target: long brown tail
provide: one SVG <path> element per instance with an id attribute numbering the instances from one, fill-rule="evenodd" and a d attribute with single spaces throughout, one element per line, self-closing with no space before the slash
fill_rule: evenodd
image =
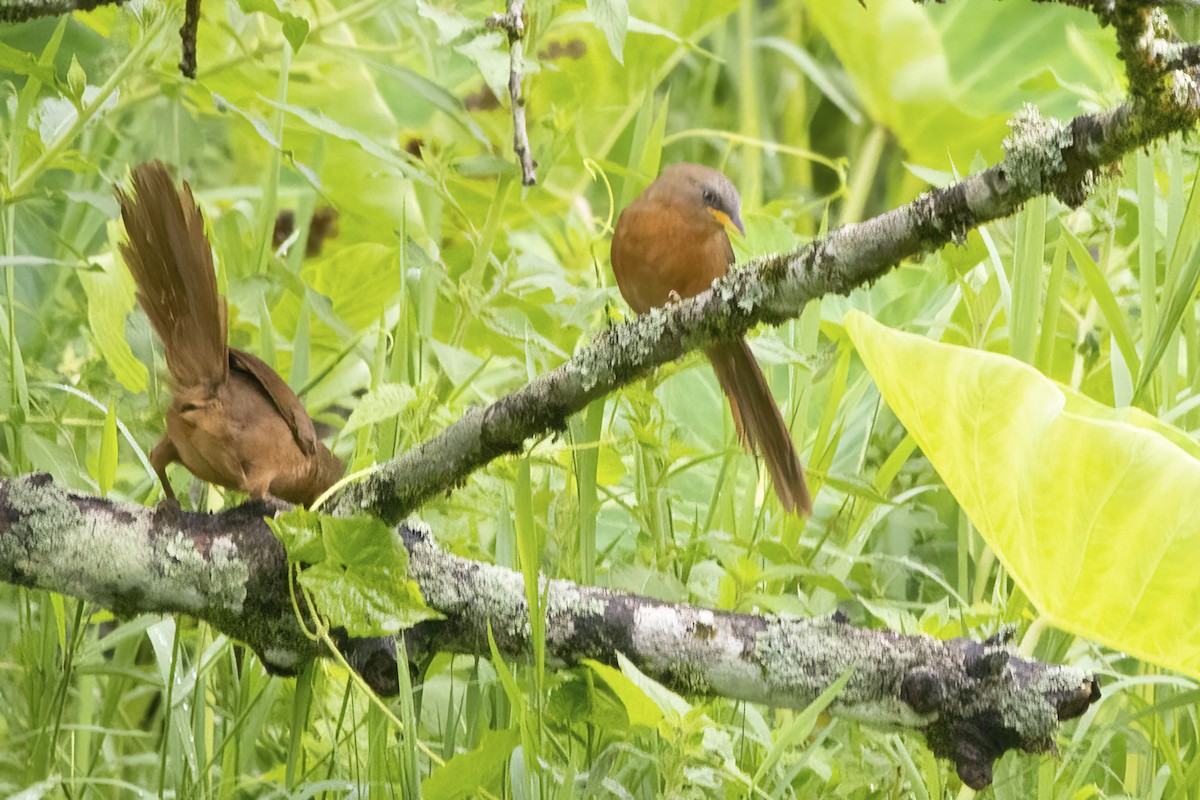
<path id="1" fill-rule="evenodd" d="M 776 493 L 785 510 L 811 514 L 812 506 L 801 463 L 795 450 L 789 430 L 771 394 L 764 377 L 745 340 L 740 339 L 733 342 L 721 342 L 709 347 L 708 352 L 721 387 L 728 399 L 739 438 L 750 451 L 762 454 Z"/>
<path id="2" fill-rule="evenodd" d="M 178 192 L 165 166 L 159 160 L 136 166 L 132 172 L 132 196 L 117 188 L 116 192 L 128 238 L 120 249 L 137 285 L 137 297 L 164 346 L 166 362 L 176 389 L 194 387 L 216 388 L 228 379 L 227 331 L 224 300 L 217 291 L 211 251 L 205 234 L 202 215 L 186 182 Z"/>

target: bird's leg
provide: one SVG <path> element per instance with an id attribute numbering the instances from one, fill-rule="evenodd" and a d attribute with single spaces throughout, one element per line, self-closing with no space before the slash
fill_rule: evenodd
<path id="1" fill-rule="evenodd" d="M 181 507 L 167 475 L 166 469 L 169 464 L 180 460 L 178 451 L 168 434 L 164 436 L 149 454 L 149 461 L 161 484 L 164 496 L 158 505 L 165 510 L 173 510 L 177 512 Z"/>
<path id="2" fill-rule="evenodd" d="M 269 490 L 275 476 L 271 471 L 257 470 L 253 474 L 249 473 L 244 474 L 243 484 L 250 495 L 250 500 L 242 506 L 257 510 L 261 509 L 263 516 L 274 517 L 292 508 L 290 504 L 271 495 Z"/>
<path id="3" fill-rule="evenodd" d="M 683 298 L 679 295 L 677 291 L 673 289 L 668 291 L 667 305 L 675 305 L 681 303 Z"/>

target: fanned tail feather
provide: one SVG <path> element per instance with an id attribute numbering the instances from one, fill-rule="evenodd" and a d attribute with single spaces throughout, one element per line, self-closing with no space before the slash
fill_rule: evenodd
<path id="1" fill-rule="evenodd" d="M 205 235 L 202 215 L 187 184 L 177 190 L 165 166 L 159 160 L 136 166 L 132 172 L 132 196 L 118 188 L 116 192 L 128 240 L 119 247 L 137 286 L 137 297 L 164 346 L 165 358 L 175 390 L 203 386 L 214 390 L 228 379 L 227 327 L 224 299 L 218 294 L 210 246 Z"/>

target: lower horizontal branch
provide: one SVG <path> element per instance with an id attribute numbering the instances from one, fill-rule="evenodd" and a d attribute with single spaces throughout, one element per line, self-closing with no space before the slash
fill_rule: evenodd
<path id="1" fill-rule="evenodd" d="M 0 580 L 12 584 L 58 592 L 94 602 L 122 617 L 146 613 L 191 615 L 252 646 L 272 671 L 292 673 L 318 654 L 318 645 L 303 633 L 294 614 L 289 593 L 286 554 L 265 525 L 262 515 L 271 511 L 263 504 L 251 503 L 218 515 L 155 509 L 69 492 L 44 474 L 0 480 Z"/>
<path id="2" fill-rule="evenodd" d="M 558 580 L 543 580 L 539 594 L 545 597 L 547 659 L 566 666 L 589 658 L 612 664 L 618 651 L 658 682 L 687 695 L 717 696 L 797 709 L 804 708 L 848 670 L 851 678 L 829 711 L 875 725 L 920 730 L 936 754 L 954 761 L 963 781 L 977 790 L 991 783 L 992 763 L 1010 748 L 1039 753 L 1051 750 L 1059 721 L 1079 716 L 1099 695 L 1098 683 L 1084 671 L 1020 659 L 1001 641 L 943 640 L 854 627 L 836 618 L 815 620 L 714 611 Z M 531 652 L 529 614 L 520 573 L 454 556 L 439 548 L 424 531 L 408 528 L 403 531 L 410 554 L 410 575 L 420 586 L 428 604 L 448 617 L 443 621 L 423 623 L 407 636 L 408 646 L 472 654 L 487 654 L 489 625 L 498 648 L 508 656 Z"/>
<path id="3" fill-rule="evenodd" d="M 649 676 L 680 693 L 723 697 L 802 709 L 848 670 L 851 676 L 830 711 L 873 724 L 905 727 L 922 732 L 936 754 L 954 761 L 963 780 L 977 789 L 990 783 L 993 761 L 1008 750 L 1042 752 L 1051 749 L 1059 721 L 1080 715 L 1099 695 L 1096 680 L 1081 670 L 1020 659 L 1001 641 L 945 640 L 857 628 L 836 619 L 814 620 L 713 611 L 544 578 L 547 658 L 554 665 L 573 665 L 586 658 L 614 664 L 618 651 Z M 270 669 L 291 674 L 320 651 L 300 629 L 290 603 L 287 568 L 282 549 L 260 517 L 268 508 L 255 503 L 217 515 L 158 512 L 139 506 L 69 493 L 43 475 L 0 480 L 0 581 L 69 594 L 96 602 L 122 615 L 184 612 L 251 646 Z M 506 658 L 522 659 L 531 651 L 529 613 L 521 574 L 447 554 L 419 527 L 401 528 L 410 554 L 408 575 L 418 583 L 427 603 L 446 619 L 419 625 L 405 634 L 409 659 L 422 660 L 434 651 L 488 655 L 488 629 Z M 378 692 L 395 692 L 395 647 L 387 640 L 348 642 L 345 652 Z"/>

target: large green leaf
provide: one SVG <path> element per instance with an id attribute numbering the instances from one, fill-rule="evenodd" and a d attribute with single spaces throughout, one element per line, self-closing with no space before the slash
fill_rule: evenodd
<path id="1" fill-rule="evenodd" d="M 1025 593 L 1052 624 L 1170 668 L 1200 677 L 1200 631 L 1194 611 L 1200 607 L 1200 584 L 1195 571 L 1200 550 L 1200 447 L 1184 434 L 1139 411 L 1107 409 L 1050 381 L 1032 368 L 1005 356 L 942 344 L 887 328 L 856 311 L 846 317 L 846 328 L 886 401 L 911 433 L 955 497 Z"/>
<path id="2" fill-rule="evenodd" d="M 302 509 L 295 509 L 274 519 L 268 520 L 268 524 L 287 550 L 290 561 L 304 561 L 308 565 L 299 575 L 299 583 L 310 592 L 318 607 L 334 626 L 343 627 L 352 637 L 371 637 L 394 634 L 424 620 L 440 618 L 440 614 L 427 607 L 417 584 L 407 576 L 408 554 L 397 532 L 378 519 L 368 517 L 332 518 Z"/>
<path id="3" fill-rule="evenodd" d="M 810 0 L 805 4 L 814 25 L 835 53 L 872 119 L 894 134 L 913 163 L 945 169 L 952 162 L 964 171 L 978 149 L 991 161 L 999 155 L 999 144 L 1008 131 L 1006 121 L 1025 101 L 1035 101 L 1043 114 L 1062 118 L 1078 113 L 1081 93 L 1100 96 L 1115 89 L 1109 76 L 1119 73 L 1110 35 L 1106 35 L 1091 16 L 1070 8 L 1049 8 L 1031 25 L 1027 8 L 1009 3 L 919 5 L 903 0 L 880 0 L 864 5 L 843 0 Z"/>
<path id="4" fill-rule="evenodd" d="M 126 316 L 134 304 L 134 285 L 128 271 L 110 261 L 99 269 L 82 271 L 77 273 L 88 300 L 87 309 L 88 322 L 93 342 L 105 359 L 113 374 L 125 389 L 134 392 L 146 391 L 148 381 L 148 369 L 135 357 L 125 336 Z"/>

